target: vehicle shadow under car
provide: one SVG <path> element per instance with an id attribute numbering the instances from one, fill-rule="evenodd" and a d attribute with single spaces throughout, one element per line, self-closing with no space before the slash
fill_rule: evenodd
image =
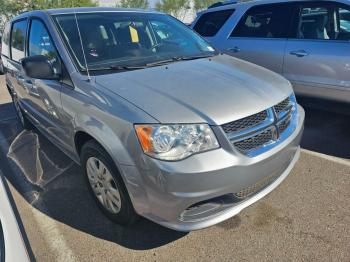
<path id="1" fill-rule="evenodd" d="M 74 163 L 34 128 L 28 131 L 21 128 L 12 105 L 9 103 L 0 105 L 0 166 L 6 178 L 28 203 L 48 216 L 69 226 L 98 238 L 113 242 L 130 249 L 143 250 L 160 247 L 183 237 L 187 234 L 168 229 L 142 218 L 132 227 L 122 227 L 110 221 L 101 213 L 89 192 L 86 182 L 78 165 Z M 302 147 L 309 150 L 343 158 L 350 159 L 350 120 L 350 116 L 306 108 L 306 117 L 305 130 L 302 142 Z"/>
<path id="2" fill-rule="evenodd" d="M 308 150 L 328 155 L 350 160 L 350 104 L 340 103 L 332 101 L 303 97 L 298 97 L 298 101 L 304 108 L 306 113 L 305 124 L 305 129 L 301 143 L 301 147 Z"/>
<path id="3" fill-rule="evenodd" d="M 159 247 L 174 241 L 186 235 L 186 233 L 178 232 L 165 228 L 145 219 L 140 218 L 135 225 L 128 227 L 122 227 L 108 220 L 100 211 L 91 196 L 80 168 L 35 129 L 31 130 L 22 130 L 13 110 L 12 104 L 0 105 L 0 112 L 8 111 L 5 121 L 0 119 L 0 154 L 1 168 L 6 178 L 28 203 L 48 216 L 69 226 L 98 238 L 113 242 L 130 249 L 143 250 Z"/>

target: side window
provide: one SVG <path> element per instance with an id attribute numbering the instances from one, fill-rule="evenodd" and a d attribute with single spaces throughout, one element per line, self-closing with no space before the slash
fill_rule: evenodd
<path id="1" fill-rule="evenodd" d="M 11 58 L 15 61 L 19 62 L 20 60 L 21 59 L 25 57 L 25 44 L 27 25 L 27 20 L 21 20 L 23 21 L 16 22 L 13 24 L 11 36 Z"/>
<path id="2" fill-rule="evenodd" d="M 202 36 L 207 37 L 211 37 L 215 36 L 222 27 L 233 13 L 234 13 L 234 10 L 230 9 L 232 10 L 225 10 L 213 12 L 206 13 L 201 16 L 194 27 L 194 30 L 197 32 Z"/>
<path id="3" fill-rule="evenodd" d="M 335 4 L 323 4 L 321 3 L 317 5 L 314 4 L 309 6 L 305 5 L 300 8 L 298 24 L 297 31 L 297 38 L 300 39 L 328 40 L 350 40 L 350 8 L 347 8 L 342 5 Z"/>
<path id="4" fill-rule="evenodd" d="M 52 40 L 46 28 L 42 22 L 37 19 L 32 20 L 29 35 L 28 54 L 29 56 L 42 55 L 47 56 L 52 64 L 57 74 L 60 69 L 60 60 L 56 49 L 53 44 Z"/>
<path id="5" fill-rule="evenodd" d="M 266 5 L 253 7 L 247 11 L 247 12 L 240 21 L 232 33 L 230 37 L 243 37 L 266 38 L 287 38 L 291 22 L 293 10 L 293 6 L 289 4 L 274 4 L 272 5 Z"/>
<path id="6" fill-rule="evenodd" d="M 350 10 L 348 9 L 340 8 L 338 9 L 339 19 L 339 31 L 345 33 L 350 33 Z"/>
<path id="7" fill-rule="evenodd" d="M 10 43 L 10 31 L 11 25 L 10 23 L 6 23 L 8 24 L 6 25 L 3 33 L 2 44 L 2 54 L 8 57 L 10 57 L 10 47 L 9 49 Z"/>

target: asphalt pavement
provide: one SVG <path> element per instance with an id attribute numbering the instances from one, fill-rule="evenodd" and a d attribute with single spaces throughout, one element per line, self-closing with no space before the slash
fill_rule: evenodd
<path id="1" fill-rule="evenodd" d="M 300 159 L 287 179 L 275 190 L 262 200 L 244 210 L 241 214 L 211 228 L 189 233 L 181 233 L 164 228 L 142 218 L 134 227 L 124 228 L 112 223 L 100 213 L 88 191 L 79 166 L 71 161 L 52 144 L 35 130 L 29 131 L 22 130 L 15 114 L 13 106 L 5 88 L 4 77 L 0 75 L 0 168 L 4 174 L 10 191 L 27 246 L 33 260 L 42 261 L 350 261 L 350 116 L 317 109 L 306 108 L 307 115 L 305 132 L 302 143 L 303 150 Z"/>

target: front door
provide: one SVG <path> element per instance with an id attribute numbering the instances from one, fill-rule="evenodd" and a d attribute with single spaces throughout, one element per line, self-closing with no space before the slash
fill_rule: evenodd
<path id="1" fill-rule="evenodd" d="M 38 126 L 52 138 L 53 138 L 62 145 L 62 139 L 64 136 L 64 128 L 61 114 L 62 110 L 61 99 L 61 91 L 62 85 L 61 81 L 55 80 L 49 80 L 33 79 L 31 78 L 27 81 L 30 86 L 28 94 L 30 103 L 30 110 L 37 121 Z M 42 55 L 47 56 L 57 74 L 60 74 L 61 70 L 61 61 L 50 35 L 43 22 L 38 19 L 31 19 L 28 38 L 28 56 Z"/>
<path id="2" fill-rule="evenodd" d="M 350 6 L 330 1 L 310 1 L 310 3 L 303 3 L 299 5 L 292 38 L 287 41 L 284 70 L 283 75 L 291 81 L 297 94 L 345 101 L 350 102 L 350 10 Z"/>
<path id="3" fill-rule="evenodd" d="M 289 29 L 292 21 L 293 5 L 288 3 L 284 3 L 280 4 L 271 4 L 252 7 L 243 16 L 231 34 L 228 40 L 225 41 L 224 51 L 231 55 L 251 62 L 267 68 L 281 74 L 282 73 L 284 53 Z"/>

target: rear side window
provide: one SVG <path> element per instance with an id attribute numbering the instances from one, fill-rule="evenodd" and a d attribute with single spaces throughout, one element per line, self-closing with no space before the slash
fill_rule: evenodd
<path id="1" fill-rule="evenodd" d="M 247 12 L 240 21 L 232 33 L 230 37 L 243 37 L 266 38 L 287 38 L 291 23 L 293 11 L 293 6 L 286 4 L 266 5 L 253 7 L 247 11 Z"/>
<path id="2" fill-rule="evenodd" d="M 19 60 L 25 57 L 25 44 L 26 34 L 27 24 L 27 20 L 21 20 L 23 21 L 15 22 L 13 25 L 11 35 L 11 58 L 15 61 L 19 62 Z"/>
<path id="3" fill-rule="evenodd" d="M 2 54 L 6 56 L 6 57 L 10 57 L 9 43 L 10 41 L 10 32 L 11 24 L 9 23 L 7 23 L 4 30 L 3 34 L 2 43 Z"/>
<path id="4" fill-rule="evenodd" d="M 225 10 L 213 12 L 206 13 L 201 16 L 194 27 L 194 30 L 204 37 L 210 37 L 215 36 L 222 27 L 233 13 L 235 11 L 231 9 L 232 10 Z"/>
<path id="5" fill-rule="evenodd" d="M 314 3 L 306 4 L 301 7 L 299 11 L 299 19 L 294 23 L 296 30 L 294 28 L 294 35 L 299 39 L 326 40 L 328 41 L 335 40 L 350 40 L 350 9 L 346 6 L 340 4 L 334 3 Z"/>

